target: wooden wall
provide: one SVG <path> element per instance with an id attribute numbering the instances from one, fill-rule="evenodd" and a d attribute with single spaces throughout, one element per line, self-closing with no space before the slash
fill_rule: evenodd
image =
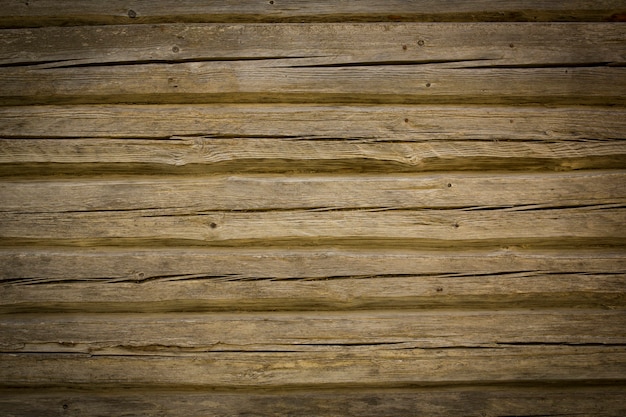
<path id="1" fill-rule="evenodd" d="M 186 416 L 350 415 L 367 416 L 626 416 L 626 23 L 625 1 L 317 1 L 287 0 L 259 1 L 1 0 L 0 5 L 0 289 L 0 414 L 7 416 L 94 416 L 117 415 Z"/>

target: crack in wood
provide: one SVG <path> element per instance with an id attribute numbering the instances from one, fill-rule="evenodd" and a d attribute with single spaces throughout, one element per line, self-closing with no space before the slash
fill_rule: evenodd
<path id="1" fill-rule="evenodd" d="M 516 64 L 498 64 L 484 65 L 470 66 L 456 67 L 452 69 L 531 69 L 554 68 L 561 68 L 565 69 L 570 68 L 585 68 L 608 67 L 622 67 L 626 66 L 625 62 L 606 61 L 608 62 L 575 62 L 553 63 L 544 63 L 540 64 L 538 63 Z"/>
<path id="2" fill-rule="evenodd" d="M 44 62 L 36 62 L 32 63 L 26 62 L 0 64 L 0 67 L 25 67 L 37 65 L 41 69 L 89 68 L 135 66 L 151 65 L 156 64 L 166 64 L 170 65 L 190 63 L 213 62 L 259 61 L 301 59 L 310 58 L 322 58 L 325 56 L 264 56 L 262 57 L 200 57 L 173 59 L 152 59 L 138 60 L 118 61 L 70 63 L 73 60 L 64 60 Z"/>
<path id="3" fill-rule="evenodd" d="M 45 277 L 0 278 L 0 284 L 11 285 L 44 285 L 62 283 L 74 283 L 101 282 L 105 284 L 120 284 L 125 283 L 142 284 L 156 281 L 171 282 L 191 281 L 230 282 L 276 281 L 287 282 L 301 281 L 305 282 L 347 280 L 372 280 L 381 279 L 412 278 L 418 280 L 422 278 L 438 278 L 442 279 L 490 277 L 507 278 L 517 278 L 521 279 L 530 277 L 549 276 L 572 277 L 584 275 L 592 277 L 602 276 L 606 277 L 613 276 L 620 277 L 626 275 L 626 270 L 620 271 L 604 271 L 600 272 L 572 271 L 526 270 L 505 270 L 501 271 L 467 273 L 455 272 L 420 273 L 404 274 L 373 274 L 351 275 L 334 275 L 279 277 L 273 276 L 255 276 L 238 273 L 215 275 L 199 273 L 189 274 L 143 275 L 112 277 L 92 277 L 80 279 L 56 279 Z"/>
<path id="4" fill-rule="evenodd" d="M 287 68 L 332 68 L 336 67 L 340 68 L 345 67 L 361 67 L 384 66 L 418 66 L 436 64 L 471 62 L 482 61 L 491 61 L 494 59 L 488 58 L 475 58 L 473 59 L 440 59 L 418 60 L 401 60 L 379 61 L 368 61 L 346 62 L 322 64 L 314 64 L 298 65 L 284 66 Z M 466 67 L 470 69 L 474 67 Z"/>

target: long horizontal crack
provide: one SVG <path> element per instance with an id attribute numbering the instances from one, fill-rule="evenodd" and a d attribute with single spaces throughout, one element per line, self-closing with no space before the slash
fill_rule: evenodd
<path id="1" fill-rule="evenodd" d="M 622 62 L 612 62 L 590 62 L 572 63 L 574 62 L 566 63 L 547 63 L 539 64 L 535 63 L 521 64 L 500 64 L 486 65 L 470 66 L 456 67 L 452 69 L 532 69 L 555 68 L 584 68 L 607 67 L 622 67 L 626 66 L 626 63 Z"/>
<path id="2" fill-rule="evenodd" d="M 76 68 L 99 67 L 126 66 L 132 66 L 156 64 L 179 64 L 199 62 L 222 62 L 245 61 L 284 60 L 285 59 L 322 58 L 324 56 L 265 56 L 263 57 L 201 57 L 174 59 L 149 59 L 121 61 L 92 62 L 72 63 L 80 60 L 61 60 L 39 61 L 29 61 L 0 64 L 0 68 L 5 67 L 25 67 L 38 66 L 42 69 L 57 69 Z"/>
<path id="3" fill-rule="evenodd" d="M 432 64 L 455 63 L 483 61 L 492 61 L 488 58 L 479 58 L 475 59 L 450 59 L 428 60 L 402 60 L 380 61 L 347 62 L 339 63 L 317 64 L 295 65 L 288 66 L 288 68 L 322 68 L 345 67 L 361 67 L 384 66 L 404 66 L 427 65 Z"/>
<path id="4" fill-rule="evenodd" d="M 361 348 L 388 348 L 392 350 L 417 351 L 484 350 L 504 350 L 508 348 L 531 347 L 596 348 L 600 347 L 613 348 L 625 347 L 626 343 L 564 342 L 498 342 L 494 343 L 477 341 L 472 343 L 449 345 L 419 345 L 408 338 L 400 342 L 330 342 L 326 343 L 308 342 L 287 344 L 229 345 L 218 342 L 212 345 L 202 346 L 150 345 L 113 345 L 101 347 L 84 344 L 70 344 L 73 350 L 6 350 L 0 351 L 0 355 L 76 355 L 94 357 L 132 357 L 143 356 L 176 357 L 185 356 L 191 354 L 195 356 L 206 354 L 216 355 L 231 353 L 252 354 L 267 353 L 265 354 L 301 353 L 318 348 L 322 350 L 357 350 Z"/>
<path id="5" fill-rule="evenodd" d="M 504 347 L 511 346 L 553 346 L 576 347 L 625 347 L 626 343 L 612 343 L 590 342 L 547 342 L 530 341 L 526 342 L 497 342 L 496 345 Z"/>
<path id="6" fill-rule="evenodd" d="M 138 274 L 131 276 L 109 277 L 94 277 L 78 279 L 67 278 L 31 277 L 9 278 L 0 279 L 0 284 L 25 285 L 44 285 L 60 283 L 70 283 L 101 282 L 107 284 L 131 283 L 140 284 L 156 281 L 205 281 L 220 282 L 283 281 L 322 281 L 345 280 L 366 280 L 377 279 L 420 278 L 457 279 L 486 277 L 513 278 L 523 278 L 539 276 L 578 276 L 582 275 L 597 276 L 613 276 L 617 277 L 626 275 L 626 271 L 612 271 L 588 273 L 583 271 L 568 272 L 556 271 L 530 270 L 508 271 L 480 272 L 471 273 L 467 272 L 443 272 L 404 274 L 360 274 L 346 275 L 296 276 L 287 277 L 246 275 L 238 273 L 222 274 L 217 275 L 201 273 L 153 275 Z"/>
<path id="7" fill-rule="evenodd" d="M 139 216 L 149 218 L 206 216 L 227 213 L 260 213 L 283 212 L 314 212 L 318 213 L 333 212 L 365 212 L 401 211 L 439 212 L 452 211 L 494 211 L 521 212 L 555 210 L 570 210 L 583 209 L 590 210 L 619 209 L 626 208 L 626 204 L 616 203 L 608 203 L 606 204 L 583 204 L 561 205 L 535 204 L 503 206 L 472 206 L 430 207 L 411 206 L 401 207 L 370 206 L 340 207 L 321 206 L 315 207 L 298 207 L 284 208 L 276 207 L 239 209 L 235 208 L 223 209 L 215 209 L 204 211 L 186 211 L 185 207 L 137 207 L 114 209 L 85 209 L 50 211 L 31 211 L 27 210 L 21 211 L 0 210 L 0 213 L 19 215 L 28 214 L 88 214 L 127 212 L 136 212 L 143 213 Z M 167 213 L 167 210 L 179 210 L 181 212 Z M 152 215 L 151 211 L 160 211 Z"/>

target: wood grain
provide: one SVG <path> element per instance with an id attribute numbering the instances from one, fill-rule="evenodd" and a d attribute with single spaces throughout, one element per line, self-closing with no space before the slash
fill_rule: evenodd
<path id="1" fill-rule="evenodd" d="M 0 174 L 5 177 L 40 176 L 62 175 L 71 177 L 113 174 L 126 176 L 150 174 L 183 175 L 203 175 L 219 173 L 287 173 L 292 174 L 315 173 L 396 173 L 446 171 L 563 171 L 590 169 L 624 169 L 626 165 L 626 148 L 621 140 L 563 143 L 558 142 L 458 141 L 416 143 L 412 142 L 373 143 L 356 141 L 226 138 L 177 138 L 170 140 L 120 139 L 90 139 L 0 140 Z"/>
<path id="2" fill-rule="evenodd" d="M 382 142 L 393 150 L 392 142 L 430 142 L 461 141 L 532 141 L 538 144 L 568 142 L 569 146 L 576 146 L 576 142 L 608 141 L 622 138 L 626 111 L 621 107 L 565 106 L 560 107 L 508 106 L 464 106 L 458 105 L 436 106 L 350 106 L 288 105 L 275 104 L 269 105 L 134 105 L 40 106 L 0 107 L 0 137 L 4 139 L 32 139 L 32 141 L 2 141 L 0 148 L 3 163 L 11 162 L 11 156 L 17 162 L 33 162 L 25 158 L 30 143 L 34 151 L 48 143 L 61 154 L 68 144 L 74 143 L 84 148 L 89 144 L 105 147 L 101 142 L 57 142 L 51 139 L 86 139 L 105 138 L 111 140 L 111 151 L 124 144 L 111 139 L 162 139 L 226 138 L 317 140 L 314 145 L 324 149 L 324 140 L 343 140 L 358 141 L 362 147 L 369 142 Z M 264 146 L 252 148 L 257 153 L 272 142 L 262 142 Z M 74 152 L 71 158 L 81 158 L 80 153 Z M 157 145 L 143 141 L 146 148 Z M 288 141 L 282 141 L 280 146 L 287 146 Z M 10 154 L 12 147 L 16 147 L 15 154 Z M 121 159 L 122 151 L 114 155 Z M 125 148 L 126 153 L 134 148 Z"/>
<path id="3" fill-rule="evenodd" d="M 268 106 L 101 106 L 62 106 L 7 107 L 0 109 L 0 136 L 8 139 L 0 139 L 0 172 L 3 176 L 105 173 L 155 173 L 199 175 L 214 172 L 395 172 L 442 170 L 559 170 L 625 167 L 624 147 L 620 139 L 625 116 L 622 108 L 590 107 L 539 108 L 532 107 L 388 106 L 374 107 Z"/>
<path id="4" fill-rule="evenodd" d="M 408 175 L 292 175 L 288 176 L 262 175 L 238 175 L 199 177 L 127 177 L 122 179 L 42 180 L 7 180 L 0 182 L 0 213 L 54 213 L 139 210 L 154 211 L 158 207 L 158 213 L 186 215 L 208 211 L 285 210 L 305 209 L 318 210 L 378 209 L 383 210 L 412 209 L 452 209 L 477 210 L 486 209 L 531 210 L 587 206 L 620 205 L 626 197 L 626 171 L 584 171 L 579 173 L 525 174 L 505 174 L 455 173 Z"/>
<path id="5" fill-rule="evenodd" d="M 16 315 L 0 318 L 0 330 L 4 336 L 0 346 L 3 355 L 25 353 L 87 353 L 91 355 L 115 355 L 140 356 L 201 355 L 206 352 L 302 352 L 302 357 L 311 352 L 375 352 L 420 349 L 502 348 L 525 345 L 534 346 L 547 345 L 578 346 L 589 345 L 626 346 L 626 335 L 621 331 L 626 325 L 626 311 L 562 310 L 551 309 L 542 311 L 511 310 L 503 311 L 422 311 L 312 312 L 248 313 L 144 314 L 140 315 L 114 314 L 48 315 L 44 322 L 39 315 L 20 316 Z"/>
<path id="6" fill-rule="evenodd" d="M 171 65 L 192 62 L 253 60 L 255 65 L 263 68 L 265 60 L 273 60 L 280 67 L 298 67 L 402 65 L 418 68 L 422 65 L 437 64 L 444 68 L 553 67 L 623 65 L 626 57 L 622 47 L 626 37 L 620 25 L 612 23 L 539 23 L 528 25 L 513 23 L 421 23 L 345 24 L 248 24 L 244 25 L 222 24 L 183 24 L 88 27 L 58 27 L 5 30 L 0 33 L 0 43 L 4 52 L 0 60 L 0 66 L 30 68 L 34 70 L 88 66 L 153 64 L 166 63 Z"/>
<path id="7" fill-rule="evenodd" d="M 173 249 L 42 249 L 0 249 L 1 275 L 1 312 L 142 312 L 262 310 L 305 310 L 469 308 L 622 308 L 625 304 L 626 258 L 622 250 L 568 251 L 535 251 L 514 249 L 490 251 L 404 251 L 375 248 L 352 251 L 323 248 L 288 250 L 275 248 L 261 249 Z"/>
<path id="8" fill-rule="evenodd" d="M 415 65 L 391 65 L 327 67 L 294 66 L 295 62 L 284 63 L 279 60 L 268 60 L 263 62 L 235 61 L 140 65 L 42 69 L 0 68 L 0 104 L 142 103 L 273 102 L 334 103 L 400 103 L 431 104 L 452 103 L 479 104 L 578 104 L 623 105 L 626 88 L 625 68 L 604 66 L 587 68 L 437 68 L 441 64 Z"/>
<path id="9" fill-rule="evenodd" d="M 436 1 L 407 1 L 395 0 L 382 3 L 369 0 L 356 3 L 339 3 L 327 0 L 318 1 L 314 5 L 304 0 L 258 2 L 254 0 L 199 3 L 188 0 L 183 1 L 135 2 L 131 3 L 115 0 L 104 3 L 94 0 L 81 1 L 80 7 L 73 2 L 64 0 L 42 0 L 26 3 L 18 1 L 6 0 L 7 7 L 1 8 L 0 23 L 4 27 L 55 25 L 154 23 L 159 22 L 252 22 L 256 21 L 277 22 L 293 21 L 298 22 L 333 21 L 546 21 L 600 21 L 611 20 L 620 21 L 620 14 L 624 12 L 623 2 L 616 0 L 589 3 L 583 0 L 570 0 L 566 2 L 548 3 L 538 0 L 522 1 L 508 0 L 495 3 L 485 0 L 457 0 L 444 3 Z"/>
<path id="10" fill-rule="evenodd" d="M 498 103 L 623 104 L 624 76 L 623 34 L 615 24 L 542 24 L 534 25 L 452 24 L 416 24 L 374 25 L 368 24 L 254 25 L 148 26 L 103 28 L 92 32 L 87 28 L 49 28 L 6 31 L 0 39 L 8 50 L 8 56 L 0 67 L 0 100 L 5 104 L 103 103 L 266 102 L 365 103 Z"/>
<path id="11" fill-rule="evenodd" d="M 623 1 L 456 1 L 318 2 L 292 1 L 190 2 L 5 0 L 0 10 L 0 260 L 0 415 L 334 415 L 621 416 L 625 414 L 626 337 L 625 132 L 625 5 Z"/>
<path id="12" fill-rule="evenodd" d="M 493 348 L 476 349 L 472 348 L 444 349 L 372 350 L 364 352 L 309 352 L 305 356 L 297 352 L 205 352 L 187 356 L 178 354 L 130 356 L 54 353 L 3 355 L 3 365 L 0 369 L 0 385 L 7 387 L 88 387 L 93 388 L 132 387 L 184 387 L 269 388 L 281 386 L 288 388 L 307 387 L 357 387 L 380 386 L 396 387 L 422 385 L 503 383 L 526 383 L 539 380 L 567 383 L 595 382 L 604 383 L 621 379 L 626 371 L 626 353 L 624 347 L 591 346 L 517 346 L 505 349 Z"/>
<path id="13" fill-rule="evenodd" d="M 230 392 L 170 390 L 134 390 L 130 389 L 90 392 L 71 390 L 20 390 L 0 391 L 0 409 L 8 416 L 36 415 L 90 417 L 94 415 L 107 415 L 112 408 L 121 414 L 132 414 L 185 417 L 192 415 L 244 415 L 254 417 L 263 417 L 269 414 L 288 415 L 311 415 L 322 416 L 355 415 L 371 417 L 425 415 L 439 417 L 448 417 L 452 415 L 540 415 L 547 416 L 570 415 L 594 417 L 621 417 L 626 411 L 623 399 L 626 389 L 622 386 L 574 387 L 555 387 L 548 384 L 540 387 L 491 387 L 388 389 L 330 390 L 286 390 L 274 392 Z"/>
<path id="14" fill-rule="evenodd" d="M 481 245 L 536 244 L 566 246 L 570 240 L 580 245 L 580 240 L 589 239 L 591 244 L 623 244 L 623 226 L 626 222 L 626 212 L 621 208 L 591 206 L 581 208 L 526 210 L 463 210 L 459 209 L 439 210 L 313 210 L 243 212 L 208 212 L 170 215 L 159 208 L 153 210 L 52 213 L 0 213 L 0 243 L 4 246 L 29 243 L 81 245 L 81 241 L 90 244 L 114 245 L 147 242 L 154 245 L 191 244 L 237 246 L 244 245 L 293 244 L 335 244 L 376 245 L 377 240 L 391 246 L 410 245 L 416 247 L 456 247 L 470 244 Z"/>

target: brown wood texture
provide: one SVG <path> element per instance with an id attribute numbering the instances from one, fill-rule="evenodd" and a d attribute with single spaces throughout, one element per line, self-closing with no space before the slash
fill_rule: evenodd
<path id="1" fill-rule="evenodd" d="M 530 308 L 623 308 L 625 299 L 623 285 L 626 268 L 622 250 L 525 250 L 521 248 L 487 251 L 422 251 L 367 249 L 339 250 L 330 248 L 304 249 L 260 249 L 192 248 L 187 247 L 158 249 L 116 248 L 81 250 L 69 248 L 47 249 L 1 249 L 0 257 L 4 267 L 2 273 L 3 297 L 0 301 L 2 312 L 163 312 L 186 311 L 264 311 L 397 309 Z"/>
<path id="2" fill-rule="evenodd" d="M 620 0 L 604 0 L 600 1 L 570 0 L 559 2 L 547 2 L 539 0 L 507 0 L 496 3 L 486 0 L 458 0 L 443 2 L 432 0 L 391 0 L 384 2 L 365 0 L 357 2 L 335 2 L 331 0 L 318 1 L 313 4 L 305 0 L 277 1 L 234 0 L 219 2 L 212 1 L 199 3 L 191 0 L 161 0 L 157 2 L 115 0 L 103 2 L 96 0 L 83 0 L 79 4 L 65 0 L 42 0 L 32 1 L 3 0 L 3 6 L 0 10 L 0 25 L 11 27 L 80 24 L 121 24 L 171 22 L 243 22 L 266 21 L 270 22 L 365 21 L 518 21 L 623 21 L 624 3 Z"/>
<path id="3" fill-rule="evenodd" d="M 351 351 L 355 352 L 404 351 L 419 351 L 427 349 L 463 349 L 534 345 L 591 346 L 600 344 L 609 345 L 626 345 L 626 335 L 620 331 L 626 324 L 626 314 L 622 311 L 584 309 L 541 311 L 511 309 L 503 311 L 468 310 L 464 311 L 405 311 L 294 312 L 216 313 L 208 316 L 202 313 L 151 314 L 132 315 L 118 314 L 84 314 L 77 317 L 63 314 L 50 314 L 45 322 L 33 315 L 10 316 L 10 320 L 0 320 L 0 329 L 4 336 L 0 346 L 3 352 L 53 353 L 88 353 L 93 356 L 120 355 L 148 356 L 157 355 L 165 350 L 182 355 L 213 352 L 314 352 Z"/>
<path id="4" fill-rule="evenodd" d="M 381 388 L 353 390 L 301 390 L 227 393 L 180 390 L 113 390 L 106 392 L 87 393 L 79 390 L 67 391 L 16 390 L 0 392 L 0 405 L 8 416 L 36 415 L 89 417 L 95 415 L 109 415 L 112 408 L 121 414 L 165 416 L 214 415 L 240 415 L 263 417 L 270 412 L 276 415 L 309 415 L 324 416 L 353 415 L 377 417 L 382 416 L 409 416 L 426 415 L 440 417 L 448 417 L 452 415 L 478 415 L 494 416 L 511 414 L 592 416 L 599 417 L 621 417 L 626 411 L 623 400 L 625 392 L 624 387 L 602 386 L 563 388 L 547 385 L 539 387 L 491 387 L 459 388 L 385 389 Z"/>
<path id="5" fill-rule="evenodd" d="M 10 416 L 176 415 L 545 416 L 623 416 L 626 412 L 626 140 L 625 5 L 624 1 L 422 1 L 356 2 L 252 1 L 232 2 L 0 0 L 0 414 Z"/>
<path id="6" fill-rule="evenodd" d="M 87 28 L 50 28 L 9 30 L 0 40 L 10 54 L 0 67 L 1 102 L 8 104 L 100 103 L 113 102 L 272 102 L 451 103 L 549 103 L 614 105 L 623 103 L 624 79 L 623 32 L 617 24 L 539 24 L 535 25 L 470 23 L 405 23 L 388 25 L 356 24 L 252 24 L 245 26 L 208 25 L 108 27 L 91 31 Z M 127 47 L 131 38 L 133 47 Z"/>

